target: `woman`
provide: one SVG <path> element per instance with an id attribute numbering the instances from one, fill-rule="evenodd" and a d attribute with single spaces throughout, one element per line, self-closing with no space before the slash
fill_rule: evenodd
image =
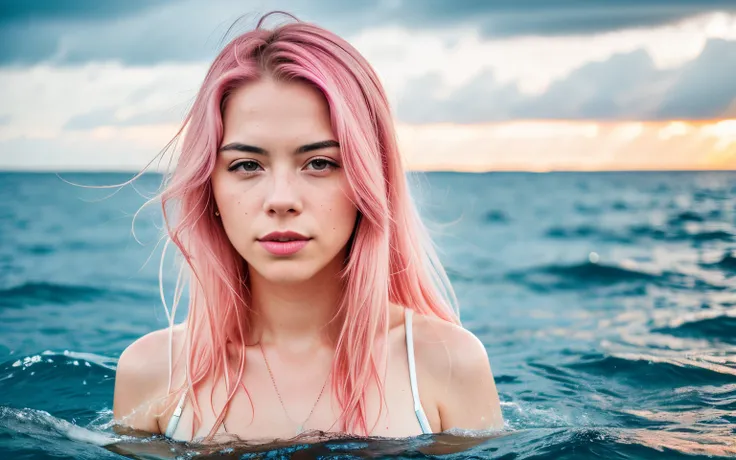
<path id="1" fill-rule="evenodd" d="M 267 13 L 254 29 L 229 42 L 213 62 L 182 128 L 183 142 L 177 165 L 161 197 L 169 236 L 182 254 L 190 291 L 187 321 L 169 328 L 148 334 L 131 344 L 118 359 L 113 416 L 124 425 L 177 439 L 210 441 L 222 434 L 247 440 L 288 438 L 309 430 L 374 436 L 405 437 L 455 428 L 481 430 L 503 427 L 497 392 L 485 349 L 478 339 L 460 326 L 453 291 L 409 196 L 386 97 L 374 70 L 349 43 L 320 27 L 297 21 L 267 31 L 262 25 Z"/>

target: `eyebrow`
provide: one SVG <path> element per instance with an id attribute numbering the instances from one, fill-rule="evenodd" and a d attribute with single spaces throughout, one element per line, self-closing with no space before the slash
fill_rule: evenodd
<path id="1" fill-rule="evenodd" d="M 233 150 L 241 152 L 245 152 L 263 155 L 268 155 L 268 151 L 262 148 L 237 142 L 232 142 L 219 148 L 218 152 Z M 295 152 L 296 155 L 327 148 L 338 147 L 340 146 L 338 142 L 333 140 L 327 140 L 300 146 Z"/>

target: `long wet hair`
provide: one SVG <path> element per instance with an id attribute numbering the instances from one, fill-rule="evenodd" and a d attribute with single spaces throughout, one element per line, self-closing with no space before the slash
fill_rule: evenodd
<path id="1" fill-rule="evenodd" d="M 378 386 L 381 402 L 385 400 L 372 345 L 377 334 L 388 334 L 389 303 L 394 303 L 459 325 L 456 297 L 411 197 L 398 149 L 392 116 L 385 92 L 374 70 L 355 48 L 332 32 L 288 15 L 295 20 L 271 29 L 264 28 L 264 21 L 272 12 L 261 17 L 255 28 L 228 42 L 211 65 L 179 132 L 169 145 L 181 140 L 180 154 L 172 173 L 167 177 L 160 197 L 168 240 L 178 248 L 181 264 L 171 310 L 167 305 L 161 284 L 162 299 L 173 331 L 175 312 L 185 284 L 190 288 L 184 351 L 186 380 L 181 387 L 172 388 L 172 358 L 170 353 L 168 397 L 186 392 L 194 407 L 193 437 L 202 421 L 197 389 L 207 382 L 224 381 L 227 399 L 207 437 L 211 438 L 225 419 L 232 399 L 239 389 L 250 395 L 242 380 L 246 363 L 245 344 L 252 326 L 248 266 L 230 242 L 216 213 L 210 178 L 223 135 L 223 111 L 229 96 L 239 87 L 267 76 L 277 81 L 299 81 L 312 85 L 323 94 L 329 106 L 332 128 L 340 143 L 345 175 L 352 190 L 358 217 L 340 279 L 343 284 L 340 304 L 335 307 L 344 319 L 337 341 L 330 386 L 343 411 L 337 422 L 343 431 L 367 435 L 372 431 L 367 419 L 366 391 L 372 380 Z M 235 359 L 227 354 L 238 349 Z"/>

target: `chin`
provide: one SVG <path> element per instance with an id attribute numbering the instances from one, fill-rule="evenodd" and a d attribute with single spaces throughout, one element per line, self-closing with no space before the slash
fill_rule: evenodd
<path id="1" fill-rule="evenodd" d="M 290 260 L 285 260 L 281 261 L 266 261 L 256 266 L 250 265 L 251 269 L 256 271 L 259 276 L 271 283 L 284 284 L 297 284 L 308 281 L 314 277 L 319 271 L 314 267 L 302 261 Z"/>

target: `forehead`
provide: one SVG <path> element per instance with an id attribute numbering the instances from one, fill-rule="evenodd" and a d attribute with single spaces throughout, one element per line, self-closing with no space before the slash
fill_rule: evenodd
<path id="1" fill-rule="evenodd" d="M 302 142 L 306 137 L 308 142 L 314 137 L 324 138 L 332 136 L 329 106 L 325 98 L 319 90 L 304 82 L 281 82 L 267 78 L 242 85 L 230 95 L 226 103 L 223 116 L 224 140 L 259 141 L 266 142 L 278 139 L 297 138 Z"/>

